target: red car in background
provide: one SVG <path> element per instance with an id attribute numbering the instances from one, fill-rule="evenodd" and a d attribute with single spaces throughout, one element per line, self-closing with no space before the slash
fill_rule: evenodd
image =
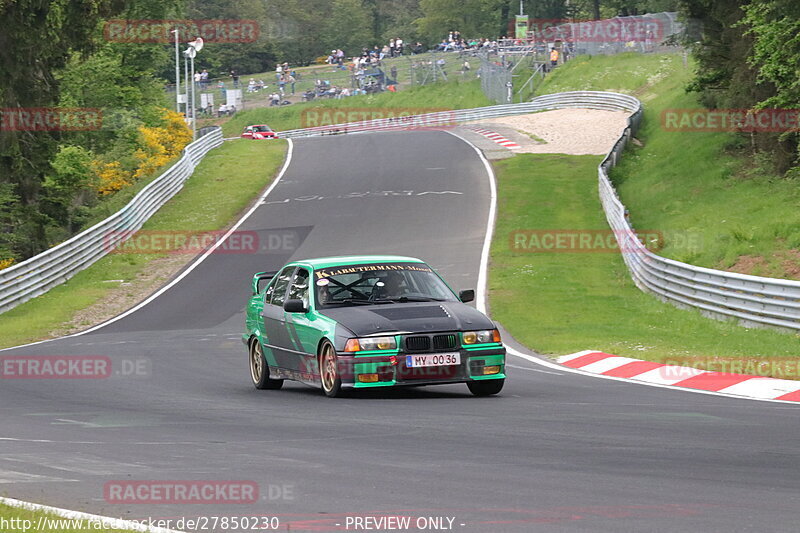
<path id="1" fill-rule="evenodd" d="M 241 136 L 241 138 L 256 139 L 276 139 L 277 135 L 268 125 L 262 124 L 260 125 L 251 125 L 247 126 Z"/>

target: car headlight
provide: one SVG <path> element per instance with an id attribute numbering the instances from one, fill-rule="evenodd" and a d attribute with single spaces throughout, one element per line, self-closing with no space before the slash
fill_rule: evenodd
<path id="1" fill-rule="evenodd" d="M 345 346 L 345 351 L 350 352 L 376 350 L 385 350 L 396 349 L 397 345 L 395 337 L 374 337 L 349 339 Z"/>
<path id="2" fill-rule="evenodd" d="M 462 341 L 465 345 L 489 343 L 494 342 L 498 343 L 501 342 L 500 332 L 496 329 L 491 330 L 470 331 L 462 333 Z"/>

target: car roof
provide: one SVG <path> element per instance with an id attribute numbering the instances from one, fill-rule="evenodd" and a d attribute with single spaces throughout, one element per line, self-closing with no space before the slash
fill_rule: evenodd
<path id="1" fill-rule="evenodd" d="M 299 265 L 308 266 L 314 269 L 357 264 L 381 263 L 398 262 L 425 263 L 420 259 L 406 256 L 384 255 L 360 255 L 356 256 L 338 256 L 308 259 L 295 261 L 288 265 Z"/>

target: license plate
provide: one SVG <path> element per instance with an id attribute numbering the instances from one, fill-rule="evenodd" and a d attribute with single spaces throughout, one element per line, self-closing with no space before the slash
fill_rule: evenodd
<path id="1" fill-rule="evenodd" d="M 432 354 L 410 355 L 406 355 L 406 366 L 410 368 L 459 365 L 461 362 L 459 353 L 444 353 L 442 354 Z"/>

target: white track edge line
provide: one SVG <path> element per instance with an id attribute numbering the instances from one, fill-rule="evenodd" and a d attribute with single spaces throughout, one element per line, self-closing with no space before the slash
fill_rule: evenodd
<path id="1" fill-rule="evenodd" d="M 457 134 L 449 130 L 443 130 L 450 134 L 462 140 L 476 152 L 483 164 L 489 177 L 490 191 L 490 205 L 484 241 L 481 254 L 477 286 L 476 308 L 483 313 L 487 315 L 486 302 L 487 276 L 490 247 L 494 231 L 497 199 L 497 192 L 495 176 L 491 164 L 486 158 L 481 150 L 471 142 Z"/>
<path id="2" fill-rule="evenodd" d="M 287 139 L 288 149 L 284 163 L 278 174 L 264 193 L 254 202 L 252 206 L 212 247 L 207 250 L 179 275 L 167 284 L 138 304 L 122 313 L 110 319 L 88 329 L 72 334 L 1 349 L 0 352 L 8 350 L 31 346 L 62 339 L 80 336 L 95 331 L 113 323 L 133 313 L 146 305 L 161 295 L 179 282 L 202 263 L 214 250 L 224 243 L 230 235 L 260 207 L 261 203 L 270 193 L 280 181 L 292 161 L 293 149 L 293 139 Z"/>
<path id="3" fill-rule="evenodd" d="M 651 383 L 581 371 L 523 353 L 506 344 L 507 352 L 521 358 L 538 365 L 557 370 L 585 376 L 629 383 L 652 387 L 669 389 L 728 398 L 736 398 L 754 401 L 787 404 L 798 407 L 798 402 L 783 400 L 757 398 L 697 389 Z M 486 168 L 491 190 L 491 201 L 489 217 L 482 252 L 478 282 L 478 292 L 476 300 L 476 308 L 487 315 L 486 300 L 486 289 L 489 253 L 494 230 L 497 195 L 496 194 L 496 179 L 491 165 L 480 149 L 467 139 L 449 130 L 444 131 L 460 139 L 472 147 L 476 152 Z M 584 352 L 590 353 L 597 350 L 588 350 Z"/>
<path id="4" fill-rule="evenodd" d="M 179 531 L 157 527 L 150 527 L 134 521 L 127 520 L 108 517 L 39 504 L 24 501 L 5 497 L 0 497 L 0 503 L 13 507 L 33 511 L 37 511 L 46 512 L 60 517 L 63 519 L 80 520 L 97 522 L 101 522 L 104 528 L 119 529 L 123 529 L 147 533 L 184 533 Z M 86 530 L 94 530 L 91 526 Z"/>

